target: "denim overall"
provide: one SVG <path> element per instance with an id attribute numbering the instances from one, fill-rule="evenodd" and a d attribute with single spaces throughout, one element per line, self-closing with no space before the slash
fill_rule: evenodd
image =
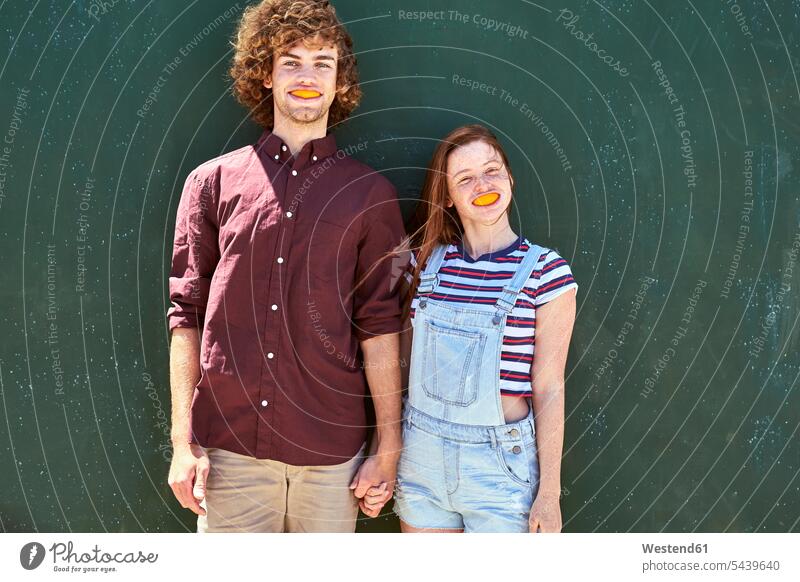
<path id="1" fill-rule="evenodd" d="M 529 511 L 539 487 L 539 467 L 532 410 L 524 420 L 506 424 L 504 417 L 499 386 L 501 353 L 506 319 L 543 250 L 535 244 L 529 248 L 510 283 L 493 306 L 455 305 L 430 299 L 438 283 L 438 274 L 447 246 L 439 245 L 431 255 L 421 276 L 418 292 L 419 302 L 415 312 L 408 397 L 404 400 L 403 431 L 404 444 L 398 467 L 395 511 L 404 522 L 416 528 L 460 529 L 487 532 L 527 532 Z"/>

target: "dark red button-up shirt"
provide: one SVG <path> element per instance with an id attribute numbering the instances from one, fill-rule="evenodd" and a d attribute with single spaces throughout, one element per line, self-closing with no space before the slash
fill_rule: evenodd
<path id="1" fill-rule="evenodd" d="M 202 327 L 200 377 L 192 401 L 192 442 L 208 447 L 220 448 L 261 459 L 272 459 L 294 465 L 327 465 L 343 463 L 354 456 L 366 438 L 366 383 L 359 340 L 401 331 L 399 281 L 404 266 L 390 256 L 380 260 L 400 243 L 405 231 L 395 189 L 385 177 L 337 149 L 333 134 L 307 143 L 295 158 L 278 136 L 266 130 L 257 142 L 209 161 L 189 173 L 178 208 L 169 289 L 171 306 L 167 313 L 169 330 L 179 327 Z"/>

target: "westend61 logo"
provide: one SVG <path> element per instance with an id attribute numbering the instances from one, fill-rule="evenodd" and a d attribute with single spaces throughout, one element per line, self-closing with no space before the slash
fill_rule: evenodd
<path id="1" fill-rule="evenodd" d="M 66 543 L 54 543 L 48 550 L 41 544 L 37 542 L 31 542 L 24 545 L 20 552 L 20 564 L 27 570 L 34 570 L 42 564 L 48 551 L 52 555 L 55 572 L 79 572 L 83 573 L 96 572 L 108 573 L 117 571 L 116 566 L 110 564 L 156 563 L 158 557 L 158 553 L 128 552 L 118 552 L 114 553 L 104 552 L 96 544 L 89 552 L 76 553 L 73 549 L 73 542 L 70 541 Z"/>

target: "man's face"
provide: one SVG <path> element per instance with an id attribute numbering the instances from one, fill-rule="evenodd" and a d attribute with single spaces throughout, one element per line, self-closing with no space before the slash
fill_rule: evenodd
<path id="1" fill-rule="evenodd" d="M 299 41 L 278 55 L 274 62 L 271 77 L 264 81 L 264 86 L 272 89 L 274 102 L 276 107 L 276 119 L 279 114 L 298 123 L 312 123 L 326 116 L 336 94 L 338 51 L 337 46 L 325 45 L 318 36 L 316 43 L 309 48 Z"/>

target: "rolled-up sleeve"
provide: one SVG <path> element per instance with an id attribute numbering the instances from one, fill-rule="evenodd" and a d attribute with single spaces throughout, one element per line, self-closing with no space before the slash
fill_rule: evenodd
<path id="1" fill-rule="evenodd" d="M 168 327 L 170 332 L 176 328 L 183 327 L 202 328 L 213 275 L 219 261 L 218 228 L 216 208 L 219 197 L 219 183 L 217 173 L 201 166 L 190 173 L 184 185 L 177 211 L 172 260 L 169 278 L 169 295 L 171 306 L 167 312 Z"/>
<path id="2" fill-rule="evenodd" d="M 379 335 L 397 333 L 402 330 L 400 292 L 400 284 L 409 259 L 398 251 L 405 236 L 405 230 L 396 191 L 389 181 L 381 176 L 374 189 L 370 204 L 362 214 L 362 224 L 355 280 L 356 284 L 353 306 L 354 333 L 360 341 Z"/>

